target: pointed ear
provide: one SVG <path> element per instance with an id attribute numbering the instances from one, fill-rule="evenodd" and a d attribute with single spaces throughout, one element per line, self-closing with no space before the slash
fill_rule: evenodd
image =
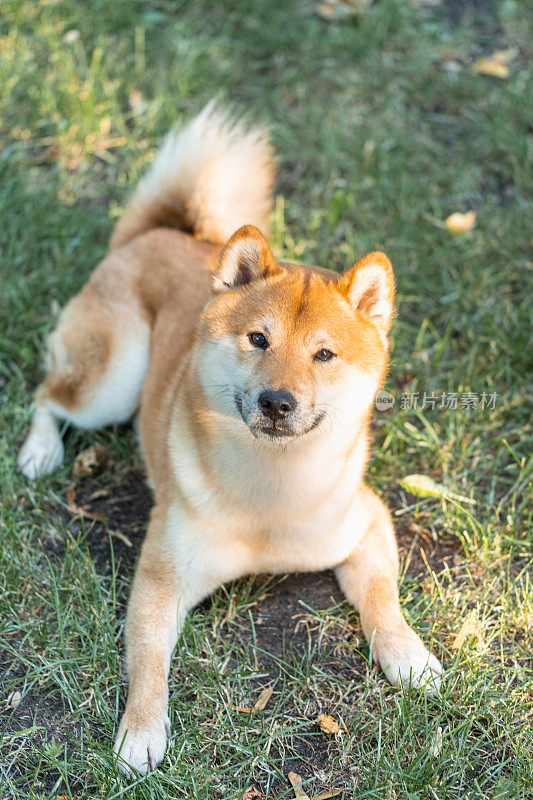
<path id="1" fill-rule="evenodd" d="M 213 291 L 218 292 L 247 284 L 259 278 L 278 273 L 279 268 L 275 258 L 263 234 L 255 226 L 247 225 L 236 231 L 226 244 L 219 258 L 218 266 L 213 278 L 212 285 Z"/>
<path id="2" fill-rule="evenodd" d="M 395 290 L 393 269 L 391 263 L 385 254 L 381 252 L 372 252 L 361 259 L 351 268 L 342 275 L 337 284 L 338 289 L 352 306 L 356 310 L 370 318 L 383 333 L 388 333 L 392 322 L 394 294 Z"/>

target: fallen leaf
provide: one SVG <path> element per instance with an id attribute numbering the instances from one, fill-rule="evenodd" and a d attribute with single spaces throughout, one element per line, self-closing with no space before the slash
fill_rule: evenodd
<path id="1" fill-rule="evenodd" d="M 325 733 L 332 734 L 336 734 L 340 732 L 340 727 L 337 721 L 331 716 L 320 714 L 317 719 L 317 723 L 321 729 Z"/>
<path id="2" fill-rule="evenodd" d="M 88 508 L 78 506 L 76 502 L 75 489 L 72 485 L 66 492 L 66 497 L 68 508 L 74 513 L 81 516 L 98 521 L 103 522 L 105 518 L 100 514 L 91 512 Z"/>
<path id="3" fill-rule="evenodd" d="M 109 137 L 105 138 L 100 138 L 94 141 L 94 151 L 104 151 L 111 148 L 124 146 L 127 142 L 127 139 L 124 137 Z"/>
<path id="4" fill-rule="evenodd" d="M 500 61 L 502 61 L 505 63 L 509 63 L 518 55 L 519 51 L 517 48 L 512 47 L 501 50 L 498 50 L 493 53 L 493 57 Z"/>
<path id="5" fill-rule="evenodd" d="M 456 500 L 471 504 L 475 504 L 475 500 L 461 495 L 450 492 L 446 487 L 436 482 L 428 476 L 419 474 L 414 474 L 404 477 L 400 482 L 400 486 L 411 494 L 420 497 L 431 497 Z"/>
<path id="6" fill-rule="evenodd" d="M 245 713 L 250 714 L 264 709 L 273 691 L 273 687 L 266 687 L 261 693 L 258 699 L 252 708 L 248 707 L 238 706 L 231 706 L 232 708 L 240 713 Z"/>
<path id="7" fill-rule="evenodd" d="M 109 136 L 111 129 L 111 121 L 110 117 L 102 117 L 99 122 L 99 130 L 101 135 L 105 137 Z"/>
<path id="8" fill-rule="evenodd" d="M 317 796 L 311 799 L 314 800 L 328 800 L 342 793 L 343 789 L 335 789 L 328 791 L 324 792 Z"/>
<path id="9" fill-rule="evenodd" d="M 76 29 L 71 29 L 64 35 L 63 40 L 66 44 L 72 44 L 78 40 L 80 36 L 80 31 Z"/>
<path id="10" fill-rule="evenodd" d="M 437 729 L 435 737 L 432 745 L 431 752 L 432 757 L 438 757 L 441 753 L 443 741 L 443 729 L 439 726 Z"/>
<path id="11" fill-rule="evenodd" d="M 303 800 L 311 800 L 302 788 L 302 779 L 300 775 L 292 771 L 288 773 L 288 778 L 293 788 L 294 793 L 296 798 L 300 798 Z"/>
<path id="12" fill-rule="evenodd" d="M 476 611 L 472 610 L 468 615 L 461 627 L 452 644 L 452 649 L 459 650 L 469 636 L 476 636 L 478 642 L 482 637 L 482 626 Z"/>
<path id="13" fill-rule="evenodd" d="M 129 93 L 129 103 L 132 110 L 142 113 L 148 108 L 148 104 L 143 98 L 140 91 L 137 89 L 131 89 Z"/>
<path id="14" fill-rule="evenodd" d="M 329 22 L 332 21 L 340 21 L 346 19 L 357 17 L 362 17 L 369 9 L 373 0 L 323 0 L 317 4 L 315 10 L 317 15 Z"/>
<path id="15" fill-rule="evenodd" d="M 241 800 L 254 800 L 254 798 L 263 798 L 264 796 L 262 792 L 254 785 L 246 790 L 243 794 Z"/>
<path id="16" fill-rule="evenodd" d="M 502 58 L 497 58 L 495 53 L 492 57 L 484 57 L 478 58 L 472 67 L 473 72 L 503 79 L 508 79 L 510 72 L 508 66 Z M 500 55 L 503 51 L 499 51 Z"/>
<path id="17" fill-rule="evenodd" d="M 88 498 L 88 500 L 93 501 L 97 499 L 100 499 L 109 495 L 109 488 L 101 488 L 92 493 Z"/>
<path id="18" fill-rule="evenodd" d="M 14 709 L 18 706 L 21 701 L 22 697 L 20 691 L 14 691 L 8 696 L 7 703 L 10 708 Z"/>
<path id="19" fill-rule="evenodd" d="M 260 696 L 254 705 L 251 711 L 256 711 L 264 709 L 273 691 L 273 687 L 266 687 L 262 692 Z"/>
<path id="20" fill-rule="evenodd" d="M 76 458 L 73 469 L 73 475 L 76 477 L 92 476 L 102 471 L 108 464 L 110 456 L 109 449 L 101 444 L 96 444 L 82 451 Z"/>
<path id="21" fill-rule="evenodd" d="M 449 231 L 456 234 L 467 233 L 471 231 L 474 225 L 476 218 L 476 213 L 472 210 L 465 213 L 456 212 L 447 217 L 444 224 Z"/>

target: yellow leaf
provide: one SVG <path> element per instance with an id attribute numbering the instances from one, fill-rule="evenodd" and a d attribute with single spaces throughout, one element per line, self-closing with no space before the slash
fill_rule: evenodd
<path id="1" fill-rule="evenodd" d="M 321 729 L 324 733 L 333 734 L 339 733 L 340 727 L 338 723 L 332 716 L 327 716 L 322 714 L 317 717 L 317 723 Z"/>
<path id="2" fill-rule="evenodd" d="M 505 63 L 508 63 L 514 59 L 518 54 L 518 50 L 515 48 L 507 48 L 507 49 L 495 51 L 492 56 L 492 58 Z"/>
<path id="3" fill-rule="evenodd" d="M 262 692 L 258 699 L 254 705 L 252 711 L 263 710 L 271 695 L 274 687 L 266 687 Z"/>
<path id="4" fill-rule="evenodd" d="M 463 623 L 452 645 L 452 649 L 459 650 L 469 636 L 475 636 L 479 640 L 482 636 L 482 627 L 476 611 L 472 610 Z"/>
<path id="5" fill-rule="evenodd" d="M 243 794 L 241 800 L 253 800 L 256 798 L 264 798 L 263 793 L 254 785 L 246 790 Z"/>
<path id="6" fill-rule="evenodd" d="M 328 21 L 339 21 L 355 17 L 361 17 L 369 10 L 372 0 L 324 0 L 316 5 L 315 11 L 319 16 Z"/>
<path id="7" fill-rule="evenodd" d="M 20 691 L 13 691 L 9 696 L 7 701 L 8 705 L 11 709 L 15 709 L 20 703 L 22 698 Z"/>
<path id="8" fill-rule="evenodd" d="M 489 57 L 482 57 L 477 59 L 472 68 L 473 73 L 479 73 L 502 79 L 505 79 L 509 77 L 509 69 L 506 63 L 501 58 L 497 58 L 496 55 Z"/>
<path id="9" fill-rule="evenodd" d="M 466 213 L 462 213 L 456 212 L 450 215 L 445 221 L 446 228 L 453 233 L 457 233 L 457 234 L 470 232 L 474 225 L 476 218 L 476 214 L 473 210 Z"/>
<path id="10" fill-rule="evenodd" d="M 108 448 L 100 444 L 96 444 L 79 453 L 75 461 L 72 474 L 76 477 L 92 476 L 106 468 L 110 458 L 110 453 Z"/>
<path id="11" fill-rule="evenodd" d="M 300 775 L 292 771 L 288 772 L 288 778 L 291 783 L 296 798 L 300 798 L 300 800 L 311 800 L 302 788 L 302 779 Z"/>
<path id="12" fill-rule="evenodd" d="M 230 706 L 240 713 L 244 713 L 251 714 L 257 711 L 260 711 L 264 709 L 273 691 L 274 686 L 270 686 L 265 688 L 261 693 L 258 699 L 255 704 L 251 707 L 235 706 Z"/>
<path id="13" fill-rule="evenodd" d="M 407 476 L 400 481 L 400 486 L 411 494 L 420 497 L 432 497 L 436 498 L 457 500 L 471 504 L 475 504 L 474 500 L 451 492 L 444 486 L 438 483 L 428 476 L 420 474 L 413 474 Z"/>

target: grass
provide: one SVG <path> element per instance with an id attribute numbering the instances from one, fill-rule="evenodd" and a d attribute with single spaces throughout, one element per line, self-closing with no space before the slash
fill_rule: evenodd
<path id="1" fill-rule="evenodd" d="M 532 243 L 530 30 L 525 2 L 442 3 L 375 1 L 364 19 L 327 22 L 314 13 L 314 3 L 254 2 L 72 0 L 3 0 L 0 16 L 0 487 L 0 656 L 1 684 L 0 798 L 238 798 L 254 784 L 269 797 L 294 796 L 286 777 L 291 768 L 301 773 L 311 798 L 330 786 L 344 788 L 344 797 L 419 800 L 527 798 L 533 793 L 532 536 L 531 501 L 531 349 Z M 214 94 L 237 103 L 270 125 L 279 157 L 278 199 L 273 222 L 273 244 L 284 256 L 343 269 L 369 249 L 383 248 L 395 264 L 399 294 L 392 364 L 386 388 L 397 398 L 393 411 L 377 413 L 369 479 L 395 512 L 404 570 L 400 595 L 407 616 L 448 669 L 445 691 L 435 700 L 390 688 L 373 666 L 354 615 L 328 576 L 245 580 L 221 590 L 191 615 L 173 661 L 171 677 L 172 746 L 160 771 L 131 783 L 114 774 L 110 746 L 126 690 L 120 658 L 125 607 L 135 555 L 149 505 L 131 430 L 118 429 L 92 434 L 68 431 L 64 467 L 32 486 L 15 471 L 16 453 L 29 424 L 31 391 L 39 381 L 43 340 L 59 307 L 81 286 L 102 254 L 129 190 L 169 126 L 192 115 Z M 494 409 L 401 408 L 401 395 L 445 392 L 497 394 Z M 398 482 L 412 472 L 428 475 L 476 504 L 408 496 Z M 113 452 L 108 470 L 94 478 L 72 479 L 74 456 L 97 439 Z M 510 77 L 503 81 L 470 71 L 477 56 L 510 48 Z M 451 236 L 441 223 L 451 212 L 476 210 L 477 222 L 470 235 Z M 69 512 L 65 492 L 74 482 L 77 502 L 106 515 L 105 524 Z M 346 725 L 338 737 L 326 737 L 313 722 L 318 713 L 331 714 Z M 268 684 L 275 688 L 263 712 L 239 713 L 237 706 L 251 707 Z M 456 640 L 466 619 L 470 624 L 461 644 Z M 434 752 L 439 727 L 443 745 Z"/>

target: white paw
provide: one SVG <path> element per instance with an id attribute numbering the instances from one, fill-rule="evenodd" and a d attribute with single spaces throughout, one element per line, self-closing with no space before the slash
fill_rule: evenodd
<path id="1" fill-rule="evenodd" d="M 38 477 L 49 474 L 62 464 L 64 453 L 64 446 L 58 433 L 54 431 L 32 431 L 22 447 L 18 457 L 18 468 L 28 478 L 33 480 Z"/>
<path id="2" fill-rule="evenodd" d="M 144 773 L 150 769 L 154 769 L 163 761 L 167 744 L 167 739 L 170 734 L 170 721 L 167 716 L 157 717 L 149 719 L 136 720 L 134 715 L 130 715 L 126 711 L 120 723 L 114 747 L 114 751 L 117 756 L 117 769 L 122 774 L 131 778 L 134 774 L 133 770 Z"/>
<path id="3" fill-rule="evenodd" d="M 374 651 L 375 656 L 390 683 L 394 685 L 410 686 L 425 690 L 429 696 L 435 695 L 440 690 L 443 669 L 439 661 L 424 645 L 420 637 L 408 628 L 406 633 L 402 635 L 395 634 L 388 636 L 383 632 L 380 637 L 381 641 Z"/>

